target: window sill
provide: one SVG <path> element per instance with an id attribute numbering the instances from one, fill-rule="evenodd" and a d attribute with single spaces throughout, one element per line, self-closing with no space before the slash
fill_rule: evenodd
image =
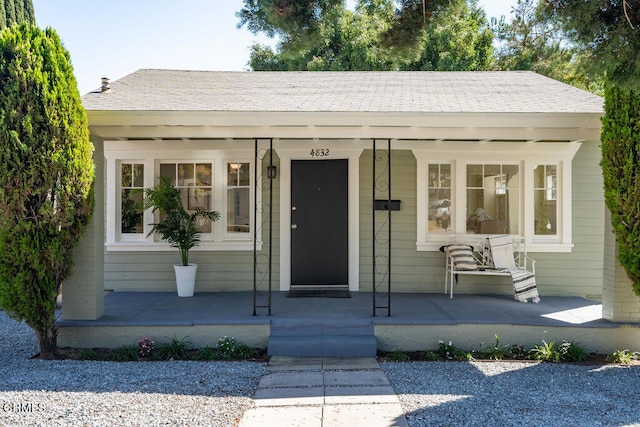
<path id="1" fill-rule="evenodd" d="M 526 248 L 526 253 L 571 253 L 574 246 L 572 243 L 541 243 L 527 243 Z M 446 238 L 439 241 L 416 242 L 416 249 L 418 252 L 425 251 L 439 251 L 440 247 L 447 244 Z"/>
<path id="2" fill-rule="evenodd" d="M 108 252 L 154 252 L 177 251 L 177 249 L 164 242 L 145 242 L 124 241 L 118 242 L 104 243 Z M 253 251 L 254 247 L 253 241 L 242 240 L 244 241 L 225 241 L 213 242 L 201 241 L 198 245 L 190 250 L 196 252 L 211 251 Z M 257 250 L 262 250 L 262 242 L 258 242 L 256 246 Z"/>

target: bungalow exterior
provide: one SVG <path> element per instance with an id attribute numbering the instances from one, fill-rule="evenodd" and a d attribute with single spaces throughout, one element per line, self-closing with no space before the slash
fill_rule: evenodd
<path id="1" fill-rule="evenodd" d="M 615 243 L 608 226 L 603 198 L 599 141 L 603 102 L 600 97 L 531 72 L 215 72 L 142 69 L 114 82 L 103 81 L 103 87 L 82 97 L 96 151 L 96 213 L 91 230 L 76 253 L 75 275 L 64 284 L 63 320 L 98 320 L 104 313 L 104 291 L 172 292 L 176 289 L 172 266 L 178 259 L 177 251 L 147 232 L 154 215 L 138 208 L 139 190 L 153 185 L 159 175 L 169 175 L 182 190 L 187 207 L 220 210 L 220 221 L 201 224 L 201 244 L 192 250 L 191 260 L 199 264 L 196 292 L 234 292 L 271 289 L 276 292 L 312 286 L 344 287 L 353 292 L 442 293 L 445 279 L 444 255 L 438 249 L 448 242 L 492 234 L 520 236 L 530 257 L 535 258 L 539 296 L 578 296 L 603 303 L 604 319 L 619 322 L 640 322 L 640 303 L 615 259 Z M 509 278 L 460 278 L 455 294 L 513 294 Z"/>

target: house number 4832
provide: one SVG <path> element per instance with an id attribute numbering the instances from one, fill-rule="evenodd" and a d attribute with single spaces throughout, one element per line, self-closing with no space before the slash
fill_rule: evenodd
<path id="1" fill-rule="evenodd" d="M 330 154 L 330 149 L 324 148 L 315 148 L 311 150 L 310 155 L 312 157 L 328 157 Z"/>

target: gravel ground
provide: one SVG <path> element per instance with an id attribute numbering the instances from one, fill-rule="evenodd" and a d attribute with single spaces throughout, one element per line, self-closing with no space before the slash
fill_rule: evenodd
<path id="1" fill-rule="evenodd" d="M 251 399 L 259 380 L 266 372 L 264 364 L 252 362 L 109 362 L 28 360 L 38 349 L 32 332 L 25 324 L 19 324 L 0 311 L 0 425 L 23 426 L 84 426 L 143 425 L 236 426 L 246 410 L 254 406 Z M 640 405 L 636 402 L 640 378 L 640 366 L 628 367 L 610 365 L 598 366 L 512 362 L 413 362 L 409 363 L 381 363 L 381 367 L 394 387 L 405 410 L 410 426 L 502 426 L 525 425 L 577 426 L 640 426 Z"/>
<path id="2" fill-rule="evenodd" d="M 513 362 L 413 362 L 409 363 L 382 363 L 381 367 L 396 391 L 405 411 L 410 426 L 533 426 L 640 426 L 640 405 L 637 400 L 640 381 L 640 366 L 628 367 L 610 365 L 598 366 Z"/>
<path id="3" fill-rule="evenodd" d="M 265 364 L 253 362 L 135 362 L 123 363 L 109 362 L 28 360 L 38 351 L 34 334 L 26 325 L 18 323 L 0 311 L 0 426 L 146 426 L 176 425 L 229 427 L 237 425 L 245 410 L 254 406 L 251 399 L 259 380 L 266 373 Z"/>

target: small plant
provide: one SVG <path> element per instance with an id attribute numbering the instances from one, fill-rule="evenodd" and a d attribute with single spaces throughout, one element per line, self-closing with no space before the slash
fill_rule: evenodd
<path id="1" fill-rule="evenodd" d="M 188 359 L 188 347 L 191 343 L 185 340 L 187 337 L 180 339 L 175 336 L 167 343 L 163 343 L 159 345 L 153 353 L 155 357 L 159 360 L 169 360 Z"/>
<path id="2" fill-rule="evenodd" d="M 450 360 L 454 360 L 459 356 L 460 352 L 453 344 L 450 340 L 448 344 L 443 343 L 445 342 L 441 340 L 439 342 L 439 346 L 437 351 L 439 355 L 442 359 Z"/>
<path id="3" fill-rule="evenodd" d="M 115 349 L 111 355 L 111 360 L 119 362 L 134 361 L 138 361 L 138 347 L 135 345 L 124 345 Z"/>
<path id="4" fill-rule="evenodd" d="M 406 352 L 400 349 L 396 349 L 390 353 L 387 356 L 389 360 L 397 362 L 403 362 L 409 359 L 409 358 Z"/>
<path id="5" fill-rule="evenodd" d="M 579 344 L 579 343 L 563 341 L 563 343 L 558 346 L 559 359 L 563 362 L 573 362 L 578 363 L 583 362 L 588 359 L 588 354 L 584 347 Z"/>
<path id="6" fill-rule="evenodd" d="M 98 356 L 95 350 L 91 349 L 84 349 L 79 353 L 78 358 L 81 360 L 97 360 Z"/>
<path id="7" fill-rule="evenodd" d="M 634 358 L 634 354 L 626 350 L 621 350 L 617 349 L 619 350 L 614 351 L 611 355 L 607 356 L 607 360 L 609 363 L 620 364 L 631 364 Z"/>
<path id="8" fill-rule="evenodd" d="M 424 352 L 422 356 L 424 360 L 433 361 L 441 360 L 440 359 L 441 357 L 437 351 L 429 350 L 428 350 Z"/>
<path id="9" fill-rule="evenodd" d="M 149 357 L 151 357 L 154 350 L 154 341 L 150 340 L 150 339 L 146 337 L 138 340 L 137 344 L 138 346 L 138 352 L 139 356 L 144 358 Z"/>
<path id="10" fill-rule="evenodd" d="M 559 362 L 561 358 L 560 353 L 556 350 L 554 340 L 548 343 L 543 340 L 541 346 L 537 345 L 529 351 L 531 355 L 534 360 L 550 362 Z"/>
<path id="11" fill-rule="evenodd" d="M 197 360 L 201 361 L 208 360 L 218 360 L 219 358 L 217 349 L 209 346 L 207 346 L 203 348 L 199 350 L 198 350 L 194 357 L 196 361 Z"/>
<path id="12" fill-rule="evenodd" d="M 182 266 L 189 266 L 189 251 L 200 242 L 197 226 L 198 218 L 214 222 L 220 218 L 220 213 L 216 211 L 209 211 L 198 209 L 194 212 L 190 213 L 185 210 L 182 204 L 182 195 L 179 189 L 172 186 L 171 179 L 160 175 L 158 184 L 153 187 L 145 189 L 143 204 L 143 209 L 151 208 L 153 212 L 159 211 L 160 215 L 159 222 L 151 224 L 152 228 L 149 234 L 157 232 L 163 240 L 179 250 Z"/>
<path id="13" fill-rule="evenodd" d="M 236 345 L 235 354 L 237 359 L 245 360 L 256 356 L 258 353 L 255 348 L 253 348 L 243 344 L 238 344 Z"/>
<path id="14" fill-rule="evenodd" d="M 498 334 L 494 334 L 495 340 L 494 344 L 488 344 L 485 348 L 487 357 L 494 360 L 503 360 L 505 356 L 509 354 L 509 345 L 501 345 L 499 342 Z"/>
<path id="15" fill-rule="evenodd" d="M 526 359 L 529 355 L 529 350 L 524 347 L 525 346 L 519 345 L 513 345 L 510 350 L 509 353 L 511 358 L 516 359 Z"/>
<path id="16" fill-rule="evenodd" d="M 219 357 L 222 360 L 227 360 L 235 358 L 236 354 L 236 342 L 234 337 L 224 336 L 218 340 L 217 348 Z"/>

